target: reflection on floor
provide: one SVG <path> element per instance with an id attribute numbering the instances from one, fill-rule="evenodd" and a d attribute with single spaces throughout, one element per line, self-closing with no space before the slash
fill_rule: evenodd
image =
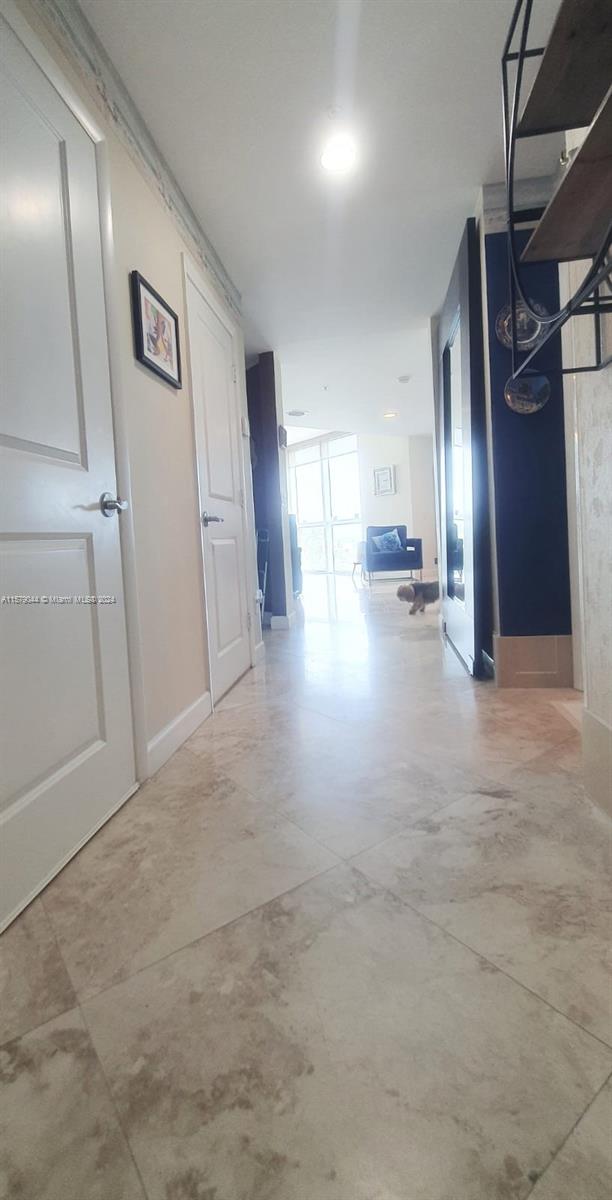
<path id="1" fill-rule="evenodd" d="M 368 593 L 358 578 L 347 574 L 318 574 L 305 572 L 303 576 L 303 585 L 302 594 L 298 603 L 298 612 L 302 622 L 333 622 L 340 621 L 361 624 L 363 617 L 364 607 L 368 601 Z"/>
<path id="2" fill-rule="evenodd" d="M 414 617 L 394 598 L 394 585 L 379 584 L 357 596 L 347 619 L 324 622 L 308 602 L 304 626 L 268 635 L 266 663 L 248 674 L 183 748 L 91 842 L 0 939 L 2 1130 L 0 1193 L 16 1200 L 484 1200 L 606 1200 L 610 1193 L 611 991 L 605 963 L 610 905 L 610 822 L 586 801 L 581 788 L 578 732 L 558 705 L 573 693 L 505 692 L 471 681 L 439 639 L 436 612 Z"/>

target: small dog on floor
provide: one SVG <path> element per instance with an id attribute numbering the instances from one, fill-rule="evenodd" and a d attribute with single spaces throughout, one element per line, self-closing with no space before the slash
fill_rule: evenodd
<path id="1" fill-rule="evenodd" d="M 427 605 L 431 604 L 439 599 L 439 585 L 438 581 L 428 582 L 414 581 L 407 584 L 403 584 L 398 587 L 397 594 L 398 598 L 411 604 L 409 612 L 413 615 L 420 611 L 424 612 Z"/>

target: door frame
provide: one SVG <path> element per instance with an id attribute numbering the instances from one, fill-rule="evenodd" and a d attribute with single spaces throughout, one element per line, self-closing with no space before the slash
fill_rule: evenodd
<path id="1" fill-rule="evenodd" d="M 203 510 L 202 482 L 198 458 L 197 429 L 193 380 L 193 359 L 191 342 L 193 323 L 192 308 L 189 297 L 189 283 L 193 285 L 228 331 L 231 337 L 234 372 L 234 388 L 238 403 L 239 425 L 239 453 L 238 472 L 243 499 L 242 510 L 242 528 L 245 550 L 250 658 L 251 668 L 261 662 L 265 656 L 257 594 L 258 583 L 256 533 L 250 453 L 250 434 L 248 416 L 246 386 L 246 369 L 243 333 L 239 322 L 191 256 L 186 252 L 182 252 L 184 302 L 186 318 L 187 369 L 189 380 L 194 453 L 194 468 L 197 481 L 198 511 L 199 518 Z M 208 686 L 212 701 L 213 696 L 204 550 L 204 532 L 200 520 L 200 568 L 202 573 L 208 658 Z"/>
<path id="2" fill-rule="evenodd" d="M 470 674 L 477 678 L 487 677 L 492 629 L 491 612 L 491 582 L 487 453 L 480 257 L 477 225 L 474 218 L 469 218 L 465 225 L 445 300 L 435 326 L 434 355 L 434 401 L 436 409 L 436 458 L 438 470 L 439 573 L 443 629 L 448 641 Z M 471 471 L 470 487 L 471 509 L 470 562 L 472 583 L 470 603 L 474 655 L 455 644 L 447 617 L 456 615 L 447 592 L 448 567 L 447 540 L 448 495 L 447 460 L 449 448 L 447 443 L 448 351 L 457 333 L 458 322 L 461 354 L 462 398 L 463 414 L 469 418 Z"/>
<path id="3" fill-rule="evenodd" d="M 128 507 L 119 520 L 120 544 L 126 626 L 133 743 L 137 784 L 118 804 L 117 809 L 149 775 L 145 712 L 145 699 L 141 628 L 137 588 L 135 538 L 125 396 L 119 352 L 120 332 L 116 285 L 116 265 L 112 216 L 110 170 L 106 136 L 45 45 L 12 0 L 0 0 L 0 14 L 94 144 L 97 176 L 103 282 L 109 367 L 111 407 L 114 437 L 114 454 L 118 494 L 128 501 Z"/>

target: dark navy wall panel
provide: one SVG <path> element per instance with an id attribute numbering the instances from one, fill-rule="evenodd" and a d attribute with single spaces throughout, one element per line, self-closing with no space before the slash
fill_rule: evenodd
<path id="1" fill-rule="evenodd" d="M 491 387 L 497 566 L 501 636 L 570 634 L 571 626 L 566 489 L 564 419 L 562 377 L 547 371 L 561 366 L 560 336 L 555 337 L 543 348 L 537 361 L 538 369 L 550 379 L 551 397 L 543 409 L 528 416 L 511 412 L 504 399 L 504 386 L 511 373 L 511 351 L 502 346 L 494 333 L 498 311 L 509 302 L 506 234 L 490 234 L 485 239 Z M 544 304 L 550 313 L 559 308 L 558 274 L 555 265 L 541 264 L 525 270 L 529 297 Z"/>

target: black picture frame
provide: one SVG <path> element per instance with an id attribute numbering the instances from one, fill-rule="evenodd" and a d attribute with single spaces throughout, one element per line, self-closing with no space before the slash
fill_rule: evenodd
<path id="1" fill-rule="evenodd" d="M 157 375 L 176 390 L 180 390 L 182 386 L 179 329 L 179 317 L 163 298 L 136 269 L 130 272 L 130 285 L 135 357 L 141 364 Z M 163 340 L 161 333 L 153 340 L 153 327 L 147 331 L 143 319 L 143 300 L 145 291 L 164 320 L 170 323 L 170 338 Z M 170 369 L 165 368 L 164 360 L 154 347 L 160 345 L 160 340 L 170 353 Z M 159 356 L 162 361 L 155 361 Z"/>

